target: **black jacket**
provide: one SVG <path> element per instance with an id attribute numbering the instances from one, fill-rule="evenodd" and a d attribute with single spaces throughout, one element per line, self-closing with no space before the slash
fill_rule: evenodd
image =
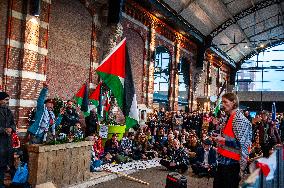
<path id="1" fill-rule="evenodd" d="M 0 167 L 3 167 L 7 165 L 11 165 L 12 163 L 13 150 L 12 147 L 12 140 L 11 135 L 8 135 L 5 130 L 7 128 L 12 128 L 13 131 L 15 131 L 16 127 L 14 121 L 14 117 L 11 111 L 8 107 L 4 106 L 0 106 Z"/>
<path id="2" fill-rule="evenodd" d="M 215 166 L 217 165 L 217 161 L 216 152 L 213 148 L 210 148 L 208 156 L 208 164 L 211 166 Z M 205 151 L 203 147 L 199 147 L 197 150 L 196 159 L 196 163 L 198 164 L 202 164 L 204 160 L 204 155 Z"/>
<path id="3" fill-rule="evenodd" d="M 94 115 L 92 114 L 91 114 L 85 118 L 86 128 L 86 136 L 90 136 L 93 135 L 93 134 L 98 132 L 98 120 L 95 113 Z"/>

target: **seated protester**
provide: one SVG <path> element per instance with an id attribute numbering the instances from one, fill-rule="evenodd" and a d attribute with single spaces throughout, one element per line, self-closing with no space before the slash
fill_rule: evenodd
<path id="1" fill-rule="evenodd" d="M 173 171 L 177 171 L 181 173 L 183 173 L 188 170 L 189 164 L 189 159 L 187 154 L 183 147 L 180 146 L 180 142 L 176 139 L 174 139 L 173 144 L 173 149 L 170 155 L 169 154 L 169 159 L 162 159 L 160 162 L 161 165 L 166 167 L 168 170 Z"/>
<path id="2" fill-rule="evenodd" d="M 203 141 L 203 145 L 197 149 L 196 160 L 194 164 L 192 164 L 193 173 L 194 173 L 199 176 L 209 176 L 213 177 L 216 171 L 217 164 L 216 151 L 211 147 L 212 145 L 212 141 L 209 139 L 207 139 Z"/>
<path id="3" fill-rule="evenodd" d="M 72 100 L 68 100 L 66 104 L 65 112 L 62 116 L 62 120 L 61 122 L 62 128 L 61 132 L 67 134 L 67 136 L 70 132 L 70 128 L 76 124 L 79 120 L 79 115 L 73 105 L 73 101 Z"/>
<path id="4" fill-rule="evenodd" d="M 102 138 L 99 136 L 94 135 L 94 143 L 93 148 L 95 152 L 97 157 L 99 158 L 103 155 L 104 151 L 103 143 L 102 142 Z"/>
<path id="5" fill-rule="evenodd" d="M 128 156 L 132 155 L 133 150 L 132 152 L 133 147 L 134 135 L 133 133 L 125 133 L 124 136 L 121 141 L 121 151 L 122 151 L 124 155 Z"/>
<path id="6" fill-rule="evenodd" d="M 181 133 L 180 135 L 180 131 L 176 130 L 173 131 L 173 132 L 175 139 L 180 139 Z"/>
<path id="7" fill-rule="evenodd" d="M 90 171 L 92 172 L 101 171 L 100 167 L 103 163 L 103 161 L 99 159 L 103 153 L 103 150 L 102 141 L 100 137 L 99 138 L 95 135 L 93 136 L 89 136 L 87 139 L 87 140 L 94 141 L 94 144 L 92 148 L 91 156 L 91 160 Z"/>
<path id="8" fill-rule="evenodd" d="M 93 135 L 94 133 L 98 133 L 98 121 L 97 117 L 96 108 L 95 108 L 90 111 L 90 115 L 86 117 L 85 116 L 86 130 L 86 136 Z"/>
<path id="9" fill-rule="evenodd" d="M 153 137 L 151 131 L 148 127 L 145 132 L 145 133 L 147 136 L 147 137 L 149 144 L 153 146 L 155 142 L 155 140 L 154 135 Z"/>
<path id="10" fill-rule="evenodd" d="M 163 128 L 160 128 L 156 137 L 154 146 L 157 152 L 158 151 L 162 151 L 163 148 L 166 143 L 167 139 L 167 134 L 166 136 L 165 132 Z"/>
<path id="11" fill-rule="evenodd" d="M 117 134 L 113 134 L 111 139 L 107 140 L 105 144 L 105 149 L 104 147 L 105 152 L 109 152 L 111 155 L 115 155 L 119 153 L 120 151 L 120 146 L 119 142 L 117 138 Z"/>
<path id="12" fill-rule="evenodd" d="M 194 163 L 196 156 L 197 148 L 201 146 L 198 140 L 196 135 L 192 133 L 190 133 L 188 139 L 188 140 L 184 145 L 187 150 L 188 150 L 189 158 L 191 163 Z"/>
<path id="13" fill-rule="evenodd" d="M 143 135 L 139 135 L 133 146 L 133 159 L 136 160 L 147 159 L 146 152 L 148 148 L 147 149 L 148 145 L 148 142 L 145 134 L 141 134 Z"/>
<path id="14" fill-rule="evenodd" d="M 180 138 L 180 142 L 183 147 L 186 143 L 186 135 L 184 134 L 182 134 Z"/>
<path id="15" fill-rule="evenodd" d="M 76 140 L 80 140 L 84 138 L 84 134 L 81 128 L 81 124 L 80 122 L 76 122 L 74 126 L 71 126 L 70 131 L 70 133 L 74 136 L 72 137 Z"/>
<path id="16" fill-rule="evenodd" d="M 161 155 L 163 158 L 167 158 L 171 152 L 172 152 L 173 148 L 174 135 L 172 134 L 168 134 L 168 139 L 166 143 L 163 148 L 163 150 L 161 154 Z"/>

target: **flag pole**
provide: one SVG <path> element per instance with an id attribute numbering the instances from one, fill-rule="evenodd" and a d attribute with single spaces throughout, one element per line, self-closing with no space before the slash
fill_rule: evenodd
<path id="1" fill-rule="evenodd" d="M 112 171 L 108 169 L 103 168 L 104 171 L 111 173 L 117 174 L 118 176 L 122 176 L 136 182 L 147 185 L 148 187 L 149 185 L 149 183 L 141 180 L 137 178 L 135 178 L 124 173 Z"/>

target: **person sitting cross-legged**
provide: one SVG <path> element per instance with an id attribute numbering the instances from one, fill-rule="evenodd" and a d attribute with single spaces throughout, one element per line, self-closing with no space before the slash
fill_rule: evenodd
<path id="1" fill-rule="evenodd" d="M 187 172 L 189 164 L 189 159 L 187 154 L 183 147 L 180 146 L 180 144 L 179 140 L 175 139 L 174 138 L 173 145 L 173 149 L 170 155 L 169 154 L 169 159 L 162 159 L 160 162 L 161 165 L 166 167 L 168 170 L 173 171 L 177 171 L 181 173 Z"/>
<path id="2" fill-rule="evenodd" d="M 192 168 L 193 172 L 194 173 L 200 177 L 206 176 L 211 177 L 213 177 L 216 170 L 217 162 L 216 155 L 216 151 L 211 147 L 212 145 L 212 143 L 210 139 L 207 139 L 203 141 L 203 145 L 197 149 L 196 160 L 194 164 L 192 164 Z"/>

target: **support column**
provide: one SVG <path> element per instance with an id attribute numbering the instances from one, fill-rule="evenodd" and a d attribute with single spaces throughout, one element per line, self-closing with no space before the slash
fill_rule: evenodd
<path id="1" fill-rule="evenodd" d="M 9 0 L 9 10 L 7 30 L 8 30 L 6 40 L 6 62 L 4 68 L 4 77 L 3 82 L 4 90 L 10 94 L 11 99 L 9 104 L 14 111 L 16 122 L 19 128 L 25 128 L 27 125 L 27 117 L 29 112 L 36 104 L 36 100 L 42 87 L 42 82 L 46 81 L 46 77 L 48 46 L 47 47 L 48 38 L 49 18 L 51 1 L 42 0 L 41 5 L 41 13 L 39 17 L 33 17 L 30 11 L 33 2 L 26 3 L 26 1 L 19 1 Z"/>
<path id="2" fill-rule="evenodd" d="M 92 34 L 91 38 L 92 42 L 91 44 L 90 63 L 89 80 L 90 88 L 95 88 L 95 85 L 97 85 L 99 81 L 98 78 L 97 74 L 95 72 L 96 69 L 99 65 L 99 53 L 101 50 L 101 45 L 99 41 L 99 38 L 98 33 L 102 32 L 101 31 L 101 24 L 99 20 L 99 16 L 96 12 L 93 16 L 92 27 Z"/>
<path id="3" fill-rule="evenodd" d="M 178 105 L 179 87 L 179 69 L 178 69 L 180 61 L 180 41 L 181 37 L 177 32 L 176 37 L 176 39 L 174 48 L 174 52 L 172 66 L 171 74 L 170 95 L 170 101 L 171 107 L 170 105 L 171 110 L 177 111 L 178 109 Z"/>
<path id="4" fill-rule="evenodd" d="M 155 40 L 156 36 L 156 30 L 155 32 L 156 26 L 155 21 L 153 20 L 151 20 L 151 22 L 149 30 L 149 45 L 148 68 L 148 82 L 147 99 L 147 104 L 149 108 L 152 108 L 153 106 L 153 102 L 154 84 L 154 75 L 155 57 L 155 50 L 156 44 Z"/>

